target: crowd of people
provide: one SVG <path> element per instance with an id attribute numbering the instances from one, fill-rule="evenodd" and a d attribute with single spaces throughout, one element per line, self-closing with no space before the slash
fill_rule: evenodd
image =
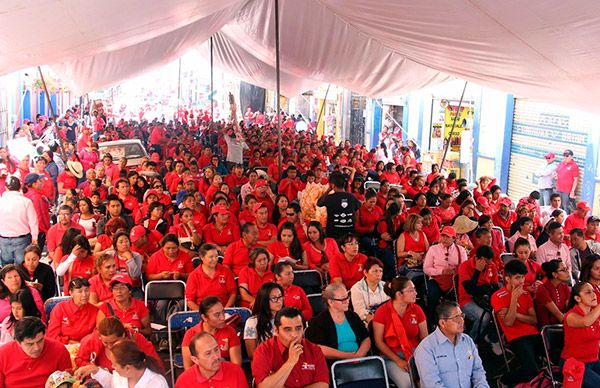
<path id="1" fill-rule="evenodd" d="M 168 387 L 160 355 L 165 341 L 151 328 L 151 322 L 165 323 L 169 314 L 184 307 L 180 304 L 143 302 L 145 281 L 164 280 L 185 281 L 186 308 L 199 313 L 200 322 L 180 339 L 184 370 L 174 386 L 246 387 L 252 378 L 257 387 L 328 387 L 332 362 L 375 354 L 383 357 L 389 378 L 398 388 L 411 387 L 410 364 L 412 358 L 423 387 L 458 386 L 486 387 L 497 378 L 499 387 L 530 382 L 542 372 L 540 329 L 547 325 L 563 323 L 565 338 L 560 367 L 572 371 L 574 361 L 582 365 L 584 387 L 600 387 L 600 306 L 600 219 L 591 215 L 587 202 L 574 200 L 579 173 L 571 151 L 565 149 L 563 162 L 555 166 L 555 154 L 546 154 L 547 166 L 539 170 L 540 189 L 521 199 L 508 197 L 493 177 L 480 177 L 474 186 L 435 165 L 423 172 L 418 145 L 389 133 L 375 150 L 319 135 L 284 114 L 270 118 L 249 111 L 242 121 L 212 121 L 207 111 L 185 112 L 172 121 L 127 121 L 108 119 L 100 109 L 92 112 L 90 120 L 84 121 L 78 105 L 59 118 L 36 117 L 36 123 L 24 122 L 15 134 L 33 140 L 51 130 L 59 141 L 17 161 L 6 149 L 0 149 L 0 322 L 0 387 L 61 387 L 81 381 L 106 387 Z M 123 155 L 100 154 L 98 141 L 141 138 L 149 154 L 135 166 Z M 294 283 L 295 275 L 307 270 L 317 271 L 323 283 L 321 311 L 315 311 L 304 289 Z M 503 337 L 515 357 L 511 369 L 500 376 L 483 367 L 480 350 L 487 347 L 490 357 L 501 357 Z M 253 311 L 238 331 L 224 311 L 235 305 Z M 44 302 L 57 295 L 70 296 L 46 314 Z M 281 149 L 278 153 L 277 120 L 281 120 Z M 250 361 L 249 379 L 241 367 Z"/>

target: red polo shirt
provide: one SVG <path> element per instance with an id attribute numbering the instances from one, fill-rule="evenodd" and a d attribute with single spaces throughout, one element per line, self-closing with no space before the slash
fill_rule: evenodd
<path id="1" fill-rule="evenodd" d="M 226 359 L 230 358 L 229 352 L 232 347 L 241 346 L 240 340 L 234 328 L 226 324 L 222 329 L 217 329 L 213 336 L 216 339 L 219 346 L 222 358 Z M 196 334 L 203 332 L 203 321 L 199 323 L 186 331 L 181 346 L 184 347 L 189 347 L 192 337 Z"/>
<path id="2" fill-rule="evenodd" d="M 160 250 L 160 241 L 162 237 L 160 233 L 155 230 L 151 230 L 147 235 L 148 242 L 143 247 L 138 247 L 134 244 L 131 244 L 131 250 L 138 253 L 143 256 L 151 256 L 155 253 Z"/>
<path id="3" fill-rule="evenodd" d="M 274 275 L 271 271 L 266 271 L 262 276 L 257 273 L 255 269 L 247 266 L 242 268 L 239 274 L 238 283 L 239 285 L 243 284 L 247 284 L 247 288 L 249 292 L 252 296 L 256 297 L 257 293 L 259 289 L 264 283 L 269 282 L 274 282 Z M 249 303 L 241 299 L 238 304 L 242 307 L 249 307 Z"/>
<path id="4" fill-rule="evenodd" d="M 179 250 L 176 258 L 172 260 L 166 257 L 162 249 L 158 249 L 150 258 L 147 265 L 146 272 L 148 274 L 157 274 L 164 271 L 186 273 L 191 273 L 194 269 L 193 265 L 189 256 L 183 250 Z"/>
<path id="5" fill-rule="evenodd" d="M 257 241 L 267 241 L 272 239 L 272 238 L 277 236 L 278 232 L 277 228 L 274 224 L 268 223 L 264 225 L 266 226 L 260 227 L 257 223 L 258 233 L 258 237 Z"/>
<path id="6" fill-rule="evenodd" d="M 498 320 L 506 337 L 509 342 L 520 337 L 539 334 L 539 332 L 536 326 L 521 321 L 517 319 L 514 322 L 512 326 L 507 326 L 499 316 Z M 511 292 L 505 287 L 494 293 L 491 299 L 491 303 L 493 308 L 496 313 L 502 309 L 509 308 L 511 301 Z M 529 309 L 533 307 L 533 302 L 529 294 L 525 293 L 518 298 L 517 305 L 517 313 L 523 314 L 527 314 Z"/>
<path id="7" fill-rule="evenodd" d="M 569 235 L 570 232 L 575 228 L 579 228 L 583 231 L 587 230 L 586 229 L 586 223 L 587 217 L 582 218 L 577 215 L 576 213 L 573 213 L 568 216 L 567 217 L 564 222 L 564 232 L 565 236 Z"/>
<path id="8" fill-rule="evenodd" d="M 205 387 L 222 388 L 247 388 L 248 384 L 244 373 L 240 366 L 226 361 L 222 361 L 219 371 L 209 379 L 205 378 L 201 373 L 198 366 L 196 365 L 181 374 L 176 381 L 175 388 Z"/>
<path id="9" fill-rule="evenodd" d="M 376 227 L 379 220 L 383 215 L 383 210 L 379 206 L 375 205 L 372 210 L 368 210 L 364 205 L 359 208 L 358 213 L 357 222 L 355 226 L 355 230 L 358 235 L 362 235 L 376 233 Z"/>
<path id="10" fill-rule="evenodd" d="M 69 175 L 65 170 L 58 175 L 57 179 L 57 183 L 58 183 L 62 182 L 64 186 L 63 185 L 64 189 L 75 189 L 77 186 L 77 179 L 74 175 Z"/>
<path id="11" fill-rule="evenodd" d="M 96 325 L 96 320 L 98 309 L 93 305 L 88 303 L 80 307 L 76 306 L 72 300 L 68 300 L 59 303 L 51 312 L 48 326 L 47 335 L 49 338 L 53 338 L 66 345 L 70 340 L 79 341 L 85 336 L 92 332 Z"/>
<path id="12" fill-rule="evenodd" d="M 112 292 L 109 285 L 105 284 L 102 280 L 99 274 L 96 274 L 89 279 L 90 287 L 90 291 L 96 294 L 98 298 L 98 302 L 103 302 L 108 300 L 112 298 Z"/>
<path id="13" fill-rule="evenodd" d="M 25 354 L 19 344 L 15 341 L 11 341 L 0 348 L 0 387 L 38 388 L 44 387 L 49 375 L 58 370 L 72 370 L 71 357 L 63 344 L 46 336 L 44 343 L 44 347 L 39 357 L 34 359 Z"/>
<path id="14" fill-rule="evenodd" d="M 352 286 L 363 278 L 363 268 L 364 264 L 367 259 L 366 255 L 359 253 L 350 263 L 346 258 L 343 253 L 340 252 L 331 259 L 329 267 L 329 272 L 331 279 L 341 278 L 343 283 L 348 290 L 350 290 Z"/>
<path id="15" fill-rule="evenodd" d="M 238 177 L 233 174 L 230 174 L 226 176 L 224 180 L 227 185 L 231 188 L 233 188 L 237 186 L 241 186 L 245 184 L 249 181 L 248 177 L 247 177 L 243 175 L 240 177 Z"/>
<path id="16" fill-rule="evenodd" d="M 209 223 L 204 226 L 202 232 L 204 239 L 204 243 L 211 243 L 216 244 L 220 246 L 227 246 L 235 241 L 240 239 L 240 232 L 238 227 L 233 227 L 229 224 L 226 224 L 223 229 L 219 231 L 216 227 L 214 223 Z"/>
<path id="17" fill-rule="evenodd" d="M 567 305 L 570 297 L 571 292 L 570 288 L 567 284 L 562 282 L 556 287 L 547 279 L 545 279 L 542 285 L 537 288 L 535 298 L 535 303 L 536 313 L 538 320 L 538 325 L 542 327 L 549 324 L 558 324 L 562 323 L 544 306 L 552 301 L 561 312 L 565 313 L 567 309 Z"/>
<path id="18" fill-rule="evenodd" d="M 329 384 L 329 370 L 322 352 L 318 346 L 305 339 L 302 340 L 303 351 L 285 383 L 285 387 L 290 388 L 297 388 L 304 387 L 319 382 Z M 274 337 L 260 344 L 254 353 L 254 357 L 252 363 L 252 374 L 255 380 L 256 385 L 260 384 L 264 379 L 277 372 L 288 359 L 288 349 L 284 347 L 278 339 L 278 337 Z"/>
<path id="19" fill-rule="evenodd" d="M 492 215 L 492 221 L 494 225 L 500 227 L 503 231 L 505 237 L 510 239 L 510 228 L 513 223 L 517 220 L 517 214 L 510 210 L 507 218 L 503 218 L 498 211 Z"/>
<path id="20" fill-rule="evenodd" d="M 437 207 L 432 210 L 433 215 L 438 219 L 440 224 L 447 225 L 452 225 L 452 221 L 456 215 L 456 211 L 452 206 L 448 207 L 450 208 L 444 209 L 440 207 Z"/>
<path id="21" fill-rule="evenodd" d="M 70 268 L 64 275 L 64 286 L 63 291 L 66 296 L 70 295 L 68 287 L 70 280 L 74 278 L 79 277 L 90 279 L 93 275 L 95 264 L 93 256 L 90 255 L 83 259 L 75 259 Z M 69 255 L 64 255 L 60 262 L 65 261 Z"/>
<path id="22" fill-rule="evenodd" d="M 129 194 L 124 198 L 119 197 L 123 202 L 125 208 L 129 210 L 132 214 L 136 213 L 139 209 L 140 205 L 136 197 L 133 196 Z"/>
<path id="23" fill-rule="evenodd" d="M 274 242 L 268 246 L 268 250 L 274 257 L 275 262 L 277 262 L 279 258 L 287 257 L 291 257 L 290 254 L 290 248 L 285 246 L 282 241 L 276 241 Z"/>
<path id="24" fill-rule="evenodd" d="M 572 160 L 570 163 L 561 162 L 557 167 L 556 172 L 557 176 L 556 185 L 556 190 L 559 192 L 571 192 L 572 188 L 575 178 L 579 177 L 579 168 L 576 162 Z"/>
<path id="25" fill-rule="evenodd" d="M 409 304 L 406 309 L 404 316 L 400 317 L 410 345 L 413 350 L 416 348 L 419 342 L 419 329 L 418 325 L 426 320 L 423 310 L 416 304 Z M 391 300 L 383 304 L 377 309 L 373 318 L 373 321 L 381 324 L 385 327 L 392 325 L 392 314 L 399 314 L 394 310 Z M 395 352 L 400 352 L 402 348 L 392 349 Z"/>
<path id="26" fill-rule="evenodd" d="M 249 252 L 252 247 L 246 246 L 243 240 L 239 239 L 229 245 L 226 249 L 224 254 L 223 265 L 231 269 L 236 276 L 240 276 L 240 272 L 245 268 L 247 268 L 249 261 Z"/>
<path id="27" fill-rule="evenodd" d="M 114 316 L 108 307 L 109 303 L 115 315 L 123 324 L 130 324 L 133 328 L 142 329 L 142 321 L 149 313 L 148 309 L 141 300 L 134 298 L 129 299 L 131 302 L 129 307 L 122 311 L 117 305 L 113 298 L 110 299 L 100 306 L 100 311 L 102 311 L 106 317 Z"/>
<path id="28" fill-rule="evenodd" d="M 304 318 L 307 322 L 311 319 L 312 315 L 312 308 L 304 290 L 298 286 L 292 284 L 288 288 L 284 290 L 284 306 L 289 307 L 294 307 L 301 311 Z"/>
<path id="29" fill-rule="evenodd" d="M 459 303 L 461 307 L 472 301 L 472 296 L 464 290 L 463 282 L 471 280 L 476 270 L 475 266 L 476 262 L 476 258 L 470 258 L 470 259 L 460 264 L 458 270 L 459 294 Z M 487 284 L 498 284 L 498 270 L 494 262 L 492 260 L 478 276 L 477 286 L 481 286 Z"/>
<path id="30" fill-rule="evenodd" d="M 303 246 L 303 250 L 306 254 L 307 258 L 307 262 L 310 268 L 315 268 L 322 263 L 323 253 L 319 250 L 310 242 L 306 242 Z M 328 262 L 332 260 L 334 256 L 340 253 L 339 248 L 336 242 L 333 238 L 325 238 L 324 242 L 325 244 L 325 252 L 324 252 Z"/>
<path id="31" fill-rule="evenodd" d="M 566 359 L 572 357 L 578 360 L 585 363 L 598 361 L 598 352 L 600 341 L 600 320 L 597 320 L 590 326 L 580 328 L 572 327 L 567 324 L 567 317 L 571 314 L 575 314 L 583 317 L 585 314 L 577 304 L 565 314 L 564 325 L 564 329 L 565 341 L 563 350 L 561 354 L 561 358 Z"/>
<path id="32" fill-rule="evenodd" d="M 235 295 L 237 291 L 237 286 L 232 272 L 227 268 L 217 263 L 215 275 L 211 279 L 203 270 L 201 265 L 191 272 L 188 278 L 186 286 L 186 298 L 199 305 L 206 296 L 214 296 L 218 297 L 222 304 L 226 305 L 231 295 Z"/>

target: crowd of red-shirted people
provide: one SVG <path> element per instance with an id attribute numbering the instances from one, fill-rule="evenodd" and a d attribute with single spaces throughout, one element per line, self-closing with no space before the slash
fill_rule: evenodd
<path id="1" fill-rule="evenodd" d="M 0 386 L 15 387 L 64 386 L 76 380 L 167 387 L 165 367 L 158 354 L 164 350 L 166 336 L 153 330 L 150 322 L 166 322 L 169 313 L 183 309 L 182 303 L 143 302 L 145 282 L 169 280 L 184 281 L 187 309 L 198 311 L 200 320 L 180 341 L 185 369 L 174 386 L 248 386 L 242 367 L 249 359 L 256 386 L 328 386 L 331 361 L 372 353 L 384 357 L 389 377 L 399 387 L 410 386 L 407 363 L 421 341 L 444 319 L 435 308 L 441 300 L 455 300 L 459 314 L 453 318 L 477 345 L 486 365 L 500 365 L 502 351 L 493 318 L 497 319 L 504 342 L 514 355 L 510 371 L 487 370 L 487 379 L 505 387 L 529 382 L 541 373 L 541 328 L 561 323 L 565 337 L 560 364 L 565 376 L 579 375 L 584 387 L 600 386 L 600 304 L 600 219 L 590 215 L 590 205 L 580 200 L 571 214 L 565 212 L 564 193 L 552 193 L 548 206 L 539 206 L 539 191 L 524 198 L 508 198 L 494 177 L 480 177 L 474 185 L 434 164 L 424 172 L 419 148 L 392 131 L 382 133 L 381 143 L 374 149 L 318 135 L 305 123 L 297 130 L 300 117 L 268 115 L 248 109 L 239 124 L 211 119 L 209 110 L 177 112 L 175 121 L 114 121 L 99 107 L 85 121 L 78 105 L 58 120 L 40 116 L 33 122 L 24 121 L 14 136 L 34 141 L 50 130 L 58 140 L 33 156 L 15 160 L 6 149 L 0 150 L 0 255 L 2 262 L 0 296 Z M 149 155 L 131 167 L 123 155 L 99 154 L 98 142 L 120 139 L 142 139 Z M 293 279 L 304 271 L 316 271 L 327 286 L 319 311 Z M 576 183 L 571 150 L 565 150 L 565 161 L 557 169 L 562 188 Z M 253 315 L 241 325 L 224 312 L 234 306 L 249 308 Z M 314 322 L 334 334 L 335 342 L 304 328 Z M 58 294 L 71 295 L 46 314 L 43 303 Z M 481 355 L 455 361 L 469 370 Z M 427 387 L 437 369 L 432 365 L 433 372 L 420 371 Z M 281 149 L 279 153 L 277 121 L 281 119 Z M 363 342 L 366 327 L 375 343 Z M 30 365 L 27 373 L 15 365 Z"/>

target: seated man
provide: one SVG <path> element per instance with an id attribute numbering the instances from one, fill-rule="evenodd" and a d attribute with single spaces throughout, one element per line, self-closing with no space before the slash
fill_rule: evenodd
<path id="1" fill-rule="evenodd" d="M 575 228 L 569 232 L 571 242 L 570 255 L 570 260 L 572 264 L 572 273 L 574 279 L 579 279 L 579 277 L 581 270 L 585 265 L 589 256 L 596 254 L 600 254 L 600 244 L 594 240 L 586 240 L 583 229 Z"/>
<path id="2" fill-rule="evenodd" d="M 293 388 L 309 386 L 313 388 L 327 388 L 329 384 L 329 371 L 323 354 L 320 348 L 316 345 L 303 338 L 304 330 L 304 323 L 301 312 L 294 308 L 285 307 L 276 314 L 274 321 L 276 336 L 260 344 L 254 354 L 252 365 L 252 372 L 257 388 L 278 387 L 283 386 Z"/>
<path id="3" fill-rule="evenodd" d="M 464 319 L 465 315 L 456 302 L 446 301 L 436 307 L 438 318 L 438 326 L 436 330 L 422 341 L 415 350 L 415 360 L 419 373 L 421 386 L 425 388 L 442 386 L 447 387 L 455 386 L 481 388 L 489 387 L 486 378 L 486 374 L 473 339 L 463 333 L 465 324 Z"/>
<path id="4" fill-rule="evenodd" d="M 63 344 L 50 338 L 45 338 L 45 326 L 38 317 L 25 317 L 14 324 L 14 340 L 0 348 L 0 387 L 9 387 L 38 388 L 44 386 L 50 374 L 57 370 L 70 370 L 72 366 L 70 356 Z"/>
<path id="5" fill-rule="evenodd" d="M 520 260 L 516 259 L 508 262 L 505 266 L 504 272 L 505 280 L 505 286 L 493 294 L 491 302 L 494 311 L 497 315 L 499 323 L 511 349 L 516 356 L 520 364 L 520 368 L 512 370 L 500 378 L 500 383 L 510 386 L 529 381 L 538 374 L 539 368 L 537 364 L 537 360 L 543 346 L 537 326 L 537 319 L 532 299 L 528 291 L 524 288 L 525 276 L 528 272 L 526 265 Z"/>
<path id="6" fill-rule="evenodd" d="M 219 345 L 217 341 L 210 333 L 203 331 L 194 335 L 190 341 L 189 348 L 191 355 L 191 360 L 194 365 L 181 374 L 177 380 L 174 388 L 205 387 L 214 386 L 236 388 L 247 388 L 248 386 L 244 373 L 240 366 L 226 361 L 221 361 L 221 353 Z"/>

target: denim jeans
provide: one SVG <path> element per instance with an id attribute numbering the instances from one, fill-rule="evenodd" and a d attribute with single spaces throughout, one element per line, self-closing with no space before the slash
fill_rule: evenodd
<path id="1" fill-rule="evenodd" d="M 570 193 L 566 192 L 559 192 L 561 191 L 557 192 L 560 196 L 561 200 L 561 208 L 568 214 L 569 214 L 573 212 L 575 208 L 575 199 L 570 198 Z"/>
<path id="2" fill-rule="evenodd" d="M 6 238 L 0 237 L 0 259 L 2 266 L 9 264 L 21 264 L 24 259 L 24 251 L 27 246 L 31 244 L 32 238 L 30 234 L 21 237 L 13 238 Z"/>
<path id="3" fill-rule="evenodd" d="M 550 196 L 552 195 L 553 191 L 553 189 L 552 188 L 548 188 L 546 189 L 541 189 L 539 190 L 541 195 L 540 200 L 540 205 L 543 206 L 550 206 Z"/>

